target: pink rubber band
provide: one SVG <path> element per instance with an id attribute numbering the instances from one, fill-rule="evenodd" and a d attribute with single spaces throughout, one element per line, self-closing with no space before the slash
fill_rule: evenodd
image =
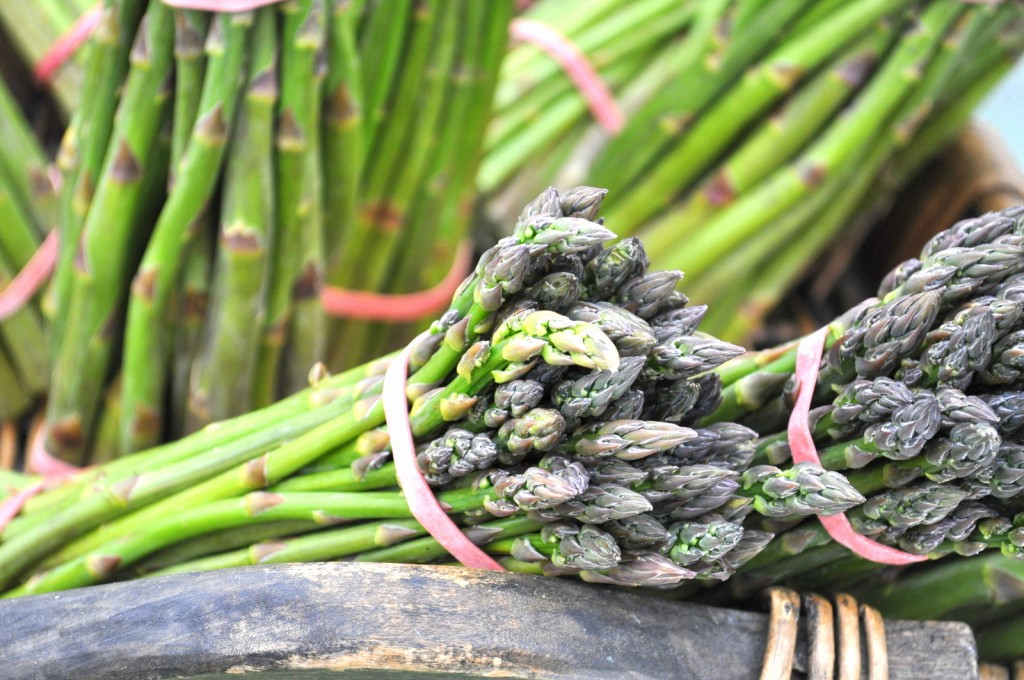
<path id="1" fill-rule="evenodd" d="M 48 83 L 54 75 L 74 54 L 96 29 L 100 22 L 102 15 L 102 6 L 98 3 L 81 15 L 64 34 L 59 37 L 37 63 L 34 71 L 37 81 L 41 83 Z"/>
<path id="2" fill-rule="evenodd" d="M 14 517 L 16 517 L 30 499 L 59 482 L 69 479 L 84 469 L 78 467 L 54 457 L 45 450 L 43 433 L 44 427 L 39 424 L 33 431 L 28 449 L 28 457 L 25 470 L 42 476 L 43 480 L 0 501 L 0 535 Z"/>
<path id="3" fill-rule="evenodd" d="M 48 83 L 59 69 L 77 52 L 99 25 L 102 15 L 102 6 L 97 4 L 81 15 L 69 29 L 57 39 L 47 52 L 38 61 L 35 68 L 35 78 L 42 83 Z M 223 13 L 242 12 L 281 2 L 283 0 L 163 0 L 164 4 L 174 8 Z"/>
<path id="4" fill-rule="evenodd" d="M 56 262 L 58 250 L 58 235 L 56 231 L 51 231 L 35 253 L 22 269 L 0 293 L 0 321 L 6 320 L 23 308 L 32 298 L 52 273 Z"/>
<path id="5" fill-rule="evenodd" d="M 32 434 L 28 449 L 28 458 L 26 462 L 26 470 L 41 475 L 47 481 L 61 481 L 77 474 L 84 469 L 53 456 L 45 449 L 45 426 L 38 426 Z"/>
<path id="6" fill-rule="evenodd" d="M 572 41 L 549 25 L 536 20 L 521 18 L 516 18 L 510 22 L 510 34 L 514 39 L 533 44 L 543 50 L 560 65 L 585 99 L 595 120 L 608 131 L 614 134 L 620 132 L 624 125 L 624 117 L 617 105 L 609 89 L 589 62 L 586 57 Z"/>
<path id="7" fill-rule="evenodd" d="M 283 0 L 162 0 L 166 5 L 180 9 L 189 9 L 221 13 L 228 13 L 248 11 L 280 2 Z"/>
<path id="8" fill-rule="evenodd" d="M 444 511 L 417 466 L 414 442 L 410 424 L 406 394 L 407 372 L 411 350 L 409 346 L 388 366 L 382 389 L 383 408 L 391 442 L 392 455 L 399 484 L 413 515 L 429 534 L 457 560 L 466 567 L 502 571 L 506 570 L 468 539 Z"/>
<path id="9" fill-rule="evenodd" d="M 4 531 L 12 519 L 17 516 L 26 503 L 33 497 L 45 489 L 45 482 L 39 482 L 6 498 L 0 502 L 0 535 Z"/>
<path id="10" fill-rule="evenodd" d="M 795 374 L 797 385 L 797 398 L 788 423 L 788 438 L 792 459 L 795 463 L 806 462 L 821 464 L 809 426 L 809 412 L 828 329 L 822 328 L 802 340 L 798 346 Z M 826 517 L 820 516 L 819 520 L 832 538 L 858 556 L 873 562 L 892 565 L 904 565 L 927 560 L 927 556 L 911 554 L 882 544 L 857 533 L 844 512 L 836 515 Z"/>
<path id="11" fill-rule="evenodd" d="M 472 248 L 469 241 L 463 241 L 458 246 L 451 268 L 442 281 L 430 289 L 409 294 L 391 294 L 351 290 L 325 285 L 321 292 L 321 302 L 325 312 L 333 316 L 381 321 L 397 322 L 414 321 L 445 308 L 451 301 L 454 294 L 469 270 L 471 263 Z"/>

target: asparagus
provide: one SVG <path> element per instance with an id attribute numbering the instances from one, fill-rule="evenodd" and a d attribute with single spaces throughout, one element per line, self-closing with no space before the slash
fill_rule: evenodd
<path id="1" fill-rule="evenodd" d="M 178 279 L 181 252 L 190 239 L 188 228 L 205 207 L 213 188 L 213 179 L 219 173 L 228 137 L 233 126 L 238 90 L 252 17 L 245 13 L 216 17 L 207 39 L 208 65 L 198 112 L 191 139 L 183 155 L 178 176 L 161 211 L 141 262 L 132 282 L 125 332 L 123 397 L 122 452 L 129 452 L 155 444 L 159 439 L 163 420 L 161 396 L 167 376 L 165 371 L 140 368 L 161 366 L 167 353 L 163 338 L 169 299 Z"/>
<path id="2" fill-rule="evenodd" d="M 102 173 L 82 228 L 81 244 L 67 243 L 78 250 L 68 295 L 59 299 L 57 315 L 64 319 L 64 330 L 58 333 L 59 345 L 54 364 L 51 398 L 47 410 L 47 448 L 54 454 L 71 461 L 82 462 L 91 434 L 93 420 L 112 352 L 112 330 L 117 324 L 117 309 L 128 273 L 125 258 L 133 237 L 132 228 L 142 197 L 143 179 L 167 104 L 166 80 L 171 68 L 173 29 L 170 11 L 160 3 L 150 3 L 132 51 L 132 62 L 118 110 L 132 112 L 117 118 Z"/>
<path id="3" fill-rule="evenodd" d="M 281 52 L 281 89 L 277 112 L 275 184 L 276 237 L 272 246 L 272 261 L 264 324 L 253 384 L 252 402 L 259 407 L 270 403 L 276 391 L 282 352 L 286 343 L 291 316 L 293 289 L 301 286 L 302 210 L 303 187 L 312 180 L 306 177 L 307 155 L 313 152 L 313 129 L 318 126 L 319 89 L 315 77 L 317 54 L 323 43 L 326 17 L 324 3 L 316 0 L 288 3 L 283 9 L 285 38 Z"/>
<path id="4" fill-rule="evenodd" d="M 255 360 L 256 337 L 252 332 L 253 319 L 259 324 L 264 312 L 264 292 L 266 285 L 269 241 L 275 227 L 272 185 L 272 160 L 271 133 L 278 86 L 276 63 L 276 18 L 272 10 L 264 10 L 255 17 L 247 89 L 239 114 L 235 140 L 228 151 L 219 243 L 211 301 L 206 317 L 205 334 L 189 377 L 188 431 L 194 430 L 210 422 L 241 414 L 249 409 Z"/>
<path id="5" fill-rule="evenodd" d="M 609 211 L 608 218 L 613 224 L 625 224 L 627 229 L 663 208 L 671 198 L 670 187 L 696 179 L 738 130 L 797 84 L 803 73 L 812 71 L 822 62 L 877 21 L 897 9 L 891 2 L 868 0 L 850 4 L 829 17 L 816 31 L 797 36 L 763 59 L 754 70 L 748 72 L 741 83 L 722 97 L 689 129 L 680 143 L 668 153 L 645 175 L 643 184 L 630 191 L 627 199 Z M 820 40 L 823 34 L 829 36 L 829 41 Z M 764 30 L 765 26 L 759 22 L 757 30 Z"/>

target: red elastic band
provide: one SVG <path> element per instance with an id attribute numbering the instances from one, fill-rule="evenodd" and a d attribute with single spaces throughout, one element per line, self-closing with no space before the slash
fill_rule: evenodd
<path id="1" fill-rule="evenodd" d="M 45 449 L 45 426 L 39 425 L 34 429 L 28 448 L 28 457 L 26 463 L 26 469 L 30 472 L 41 475 L 48 482 L 62 481 L 79 473 L 84 469 L 53 456 Z"/>
<path id="2" fill-rule="evenodd" d="M 38 482 L 38 483 L 19 491 L 0 502 L 0 535 L 2 533 L 13 518 L 17 516 L 26 503 L 33 497 L 45 489 L 45 482 Z"/>
<path id="3" fill-rule="evenodd" d="M 83 469 L 54 457 L 45 450 L 44 441 L 44 428 L 41 423 L 35 426 L 30 438 L 26 470 L 42 476 L 43 480 L 4 499 L 0 504 L 0 534 L 31 498 L 60 482 L 67 480 L 82 471 Z"/>
<path id="4" fill-rule="evenodd" d="M 0 321 L 4 321 L 16 313 L 26 305 L 52 273 L 56 262 L 58 249 L 58 236 L 56 231 L 52 231 L 46 238 L 28 262 L 0 293 Z"/>
<path id="5" fill-rule="evenodd" d="M 249 11 L 265 6 L 278 3 L 283 0 L 162 0 L 165 4 L 174 8 L 199 10 L 210 12 L 227 13 Z"/>
<path id="6" fill-rule="evenodd" d="M 57 39 L 37 63 L 35 69 L 35 76 L 40 83 L 48 83 L 54 75 L 78 50 L 96 29 L 101 21 L 102 9 L 101 5 L 97 4 L 81 15 L 69 29 Z M 179 9 L 191 9 L 212 12 L 228 13 L 247 11 L 280 2 L 283 0 L 163 0 L 164 4 Z"/>
<path id="7" fill-rule="evenodd" d="M 416 462 L 415 447 L 409 419 L 408 402 L 406 396 L 407 368 L 411 350 L 409 346 L 388 366 L 382 389 L 383 406 L 391 444 L 392 455 L 398 481 L 412 514 L 428 533 L 457 560 L 466 567 L 502 571 L 506 570 L 468 539 L 442 508 L 427 483 Z"/>
<path id="8" fill-rule="evenodd" d="M 795 463 L 806 462 L 821 464 L 809 426 L 809 412 L 828 329 L 823 328 L 803 339 L 798 346 L 795 374 L 797 385 L 797 398 L 788 423 L 788 439 L 792 458 Z M 820 521 L 832 539 L 849 549 L 858 556 L 873 562 L 892 565 L 904 565 L 927 560 L 926 556 L 912 554 L 884 545 L 856 532 L 844 512 L 833 516 L 819 516 Z"/>
<path id="9" fill-rule="evenodd" d="M 332 316 L 394 322 L 414 321 L 445 308 L 450 302 L 455 292 L 465 277 L 471 264 L 472 247 L 469 241 L 463 241 L 458 246 L 450 269 L 442 281 L 430 289 L 409 294 L 391 294 L 351 290 L 324 285 L 321 294 L 321 302 L 325 311 Z"/>
<path id="10" fill-rule="evenodd" d="M 510 35 L 515 39 L 533 44 L 543 50 L 561 66 L 585 99 L 595 120 L 612 134 L 620 132 L 624 125 L 624 117 L 614 100 L 609 89 L 578 47 L 565 36 L 549 25 L 533 19 L 516 18 L 510 22 Z"/>
<path id="11" fill-rule="evenodd" d="M 35 77 L 39 83 L 48 83 L 57 71 L 81 46 L 98 26 L 102 16 L 102 6 L 98 3 L 81 15 L 64 34 L 59 37 L 35 65 Z"/>

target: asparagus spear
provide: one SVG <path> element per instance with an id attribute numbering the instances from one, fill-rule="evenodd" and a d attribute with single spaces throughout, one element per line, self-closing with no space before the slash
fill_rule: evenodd
<path id="1" fill-rule="evenodd" d="M 380 290 L 388 273 L 393 251 L 409 219 L 410 178 L 417 179 L 428 150 L 425 142 L 434 132 L 434 124 L 445 92 L 434 79 L 443 77 L 449 67 L 455 43 L 451 38 L 456 27 L 458 7 L 448 3 L 442 5 L 429 2 L 423 4 L 413 15 L 410 46 L 395 91 L 389 96 L 390 112 L 367 158 L 365 183 L 355 221 L 349 231 L 343 234 L 339 246 L 343 259 L 338 268 L 347 274 L 341 281 L 345 288 Z M 343 366 L 358 363 L 368 339 L 378 328 L 360 321 L 351 321 L 338 327 L 337 332 L 345 341 L 334 353 L 334 360 Z M 397 167 L 391 162 L 403 148 L 411 149 L 411 156 Z"/>
<path id="2" fill-rule="evenodd" d="M 115 115 L 120 101 L 128 92 L 127 85 L 122 95 L 119 90 L 129 70 L 133 42 L 144 28 L 138 24 L 146 6 L 142 3 L 106 0 L 95 35 L 93 48 L 88 58 L 87 80 L 92 86 L 90 96 L 84 98 L 80 109 L 76 110 L 62 143 L 60 164 L 63 176 L 59 208 L 59 219 L 62 237 L 53 285 L 52 344 L 54 353 L 61 347 L 67 307 L 72 290 L 74 261 L 89 210 L 108 163 L 110 141 L 114 139 Z M 146 143 L 140 139 L 134 153 L 145 153 Z M 159 59 L 153 65 L 158 69 L 163 68 Z M 138 55 L 145 61 L 146 55 Z"/>
<path id="3" fill-rule="evenodd" d="M 960 14 L 959 7 L 943 4 L 930 5 L 921 18 L 921 26 L 900 45 L 897 53 L 891 58 L 858 99 L 856 107 L 860 115 L 851 114 L 803 153 L 794 163 L 772 175 L 766 182 L 708 223 L 699 235 L 688 241 L 686 251 L 691 257 L 672 256 L 668 261 L 680 263 L 691 275 L 697 276 L 706 271 L 711 261 L 739 241 L 736 236 L 751 234 L 754 226 L 777 216 L 837 167 L 842 157 L 854 149 L 894 111 L 910 90 L 922 63 L 927 63 L 948 29 Z M 756 204 L 758 216 L 750 222 L 744 222 Z M 771 207 L 766 213 L 763 203 L 770 199 Z"/>
<path id="4" fill-rule="evenodd" d="M 229 497 L 253 487 L 262 488 L 283 478 L 332 449 L 383 423 L 383 408 L 377 398 L 362 407 L 310 430 L 263 457 L 210 478 L 208 464 L 188 461 L 150 476 L 131 478 L 105 494 L 91 495 L 60 516 L 62 520 L 28 529 L 0 545 L 0 577 L 6 582 L 58 545 L 128 511 L 148 505 L 144 513 L 136 513 L 63 551 L 68 556 L 97 541 L 101 543 L 127 529 L 144 525 L 150 518 L 162 516 L 165 505 Z M 493 343 L 476 344 L 460 365 L 459 375 L 447 387 L 422 401 L 411 416 L 413 432 L 421 436 L 443 424 L 442 404 L 453 396 L 475 393 L 531 357 L 543 356 L 547 361 L 596 367 L 612 367 L 618 362 L 614 347 L 596 328 L 544 312 L 535 312 L 519 319 L 510 319 L 494 333 Z M 167 494 L 201 480 L 208 480 L 172 497 Z M 244 450 L 242 461 L 253 459 L 260 451 Z M 163 497 L 163 503 L 151 504 Z"/>
<path id="5" fill-rule="evenodd" d="M 697 178 L 745 125 L 796 86 L 806 72 L 810 72 L 874 23 L 898 9 L 899 5 L 878 0 L 867 0 L 851 4 L 835 13 L 816 30 L 788 41 L 746 74 L 742 81 L 711 106 L 683 137 L 678 145 L 660 159 L 654 168 L 645 173 L 643 184 L 634 188 L 622 202 L 610 208 L 607 217 L 613 224 L 622 224 L 628 233 L 636 225 L 666 206 L 672 199 L 671 187 L 687 184 Z M 822 41 L 821 35 L 828 35 L 830 40 Z"/>
<path id="6" fill-rule="evenodd" d="M 357 208 L 358 189 L 365 161 L 366 145 L 363 121 L 363 99 L 360 56 L 355 45 L 358 15 L 353 3 L 335 2 L 328 20 L 327 49 L 328 68 L 324 88 L 324 101 L 322 139 L 324 179 L 324 214 L 330 218 L 331 224 L 324 229 L 324 248 L 328 281 L 333 284 L 340 283 L 336 278 L 338 262 L 345 254 L 337 250 L 341 235 L 353 227 Z"/>
<path id="7" fill-rule="evenodd" d="M 276 61 L 276 17 L 274 11 L 266 10 L 257 14 L 254 24 L 248 83 L 234 138 L 228 151 L 220 231 L 211 301 L 206 317 L 204 333 L 195 362 L 190 366 L 188 401 L 187 430 L 193 431 L 209 423 L 249 411 L 258 337 L 251 331 L 254 320 L 258 325 L 264 316 L 269 241 L 274 231 L 274 197 L 272 189 L 273 155 L 272 142 L 273 114 L 278 88 Z"/>
<path id="8" fill-rule="evenodd" d="M 811 80 L 798 89 L 770 119 L 768 124 L 762 126 L 695 188 L 689 197 L 645 229 L 645 241 L 654 253 L 665 246 L 665 238 L 671 232 L 676 238 L 695 231 L 706 220 L 721 210 L 739 195 L 752 188 L 774 168 L 797 151 L 836 114 L 839 110 L 866 82 L 874 66 L 885 54 L 894 37 L 895 21 L 878 22 L 878 26 Z M 711 299 L 706 295 L 700 296 L 691 288 L 691 295 L 696 299 Z M 710 274 L 716 274 L 727 267 L 718 267 Z"/>
<path id="9" fill-rule="evenodd" d="M 183 155 L 177 179 L 160 214 L 142 260 L 132 282 L 125 332 L 123 391 L 122 453 L 138 450 L 158 442 L 163 425 L 162 391 L 167 381 L 167 372 L 158 368 L 165 365 L 168 352 L 164 339 L 170 297 L 179 279 L 181 254 L 191 237 L 189 227 L 205 208 L 221 166 L 228 137 L 233 125 L 249 31 L 252 21 L 250 13 L 217 16 L 207 40 L 208 63 L 199 110 L 190 141 Z"/>
<path id="10" fill-rule="evenodd" d="M 318 126 L 319 92 L 315 76 L 317 56 L 324 39 L 325 5 L 319 0 L 288 3 L 283 9 L 285 38 L 281 53 L 281 89 L 277 112 L 275 172 L 276 176 L 275 217 L 276 237 L 272 245 L 272 262 L 267 291 L 266 314 L 252 388 L 252 402 L 259 407 L 271 403 L 278 388 L 283 349 L 286 344 L 290 320 L 294 312 L 292 303 L 293 289 L 303 285 L 304 273 L 300 271 L 303 246 L 302 218 L 300 214 L 303 189 L 311 180 L 305 176 L 306 157 L 314 151 L 314 128 Z"/>
<path id="11" fill-rule="evenodd" d="M 59 348 L 54 364 L 51 398 L 47 410 L 47 448 L 54 454 L 73 462 L 82 462 L 92 433 L 92 424 L 111 357 L 114 331 L 119 325 L 118 306 L 129 270 L 126 262 L 134 235 L 133 226 L 140 204 L 146 202 L 142 192 L 146 171 L 167 106 L 167 79 L 171 69 L 173 30 L 170 11 L 157 1 L 149 4 L 132 53 L 132 64 L 118 110 L 132 113 L 117 117 L 102 174 L 83 224 L 81 245 L 73 241 L 68 245 L 77 249 L 70 290 L 60 303 L 56 314 L 64 319 L 65 330 L 60 331 Z"/>
<path id="12" fill-rule="evenodd" d="M 721 37 L 708 32 L 703 39 L 701 53 L 678 74 L 678 83 L 697 83 L 696 87 L 664 88 L 632 119 L 622 133 L 608 143 L 604 151 L 596 160 L 591 174 L 592 182 L 600 186 L 625 188 L 633 182 L 678 134 L 686 130 L 697 114 L 717 96 L 772 43 L 775 38 L 805 7 L 805 2 L 781 2 L 762 15 L 760 21 L 743 25 L 746 29 L 742 34 L 733 32 L 722 15 L 724 7 L 720 5 L 714 13 L 709 29 L 726 33 Z M 616 163 L 615 158 L 630 158 L 628 164 Z M 630 154 L 622 152 L 631 148 Z M 725 49 L 730 44 L 734 49 Z"/>
<path id="13" fill-rule="evenodd" d="M 57 225 L 57 211 L 56 198 L 47 174 L 48 159 L 39 141 L 31 130 L 17 103 L 5 84 L 0 81 L 0 136 L 6 141 L 0 152 L 0 169 L 5 175 L 4 184 L 12 199 L 30 219 L 31 230 L 16 229 L 11 225 L 3 230 L 2 242 L 9 255 L 14 256 L 7 241 L 15 236 L 37 243 L 41 236 Z M 17 256 L 18 265 L 22 266 L 27 260 Z"/>

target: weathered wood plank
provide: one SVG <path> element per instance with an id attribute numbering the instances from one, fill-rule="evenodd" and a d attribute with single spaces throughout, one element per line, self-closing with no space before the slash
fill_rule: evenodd
<path id="1" fill-rule="evenodd" d="M 358 677 L 375 679 L 453 677 L 474 678 L 649 679 L 676 678 L 743 680 L 758 678 L 768 625 L 766 615 L 666 601 L 555 579 L 438 567 L 334 563 L 253 567 L 130 582 L 0 602 L 0 678 L 108 678 L 235 677 L 241 673 L 267 673 L 276 678 Z M 887 622 L 887 635 L 892 679 L 976 678 L 974 640 L 966 625 L 944 623 Z M 806 643 L 799 641 L 796 668 L 806 666 Z"/>

